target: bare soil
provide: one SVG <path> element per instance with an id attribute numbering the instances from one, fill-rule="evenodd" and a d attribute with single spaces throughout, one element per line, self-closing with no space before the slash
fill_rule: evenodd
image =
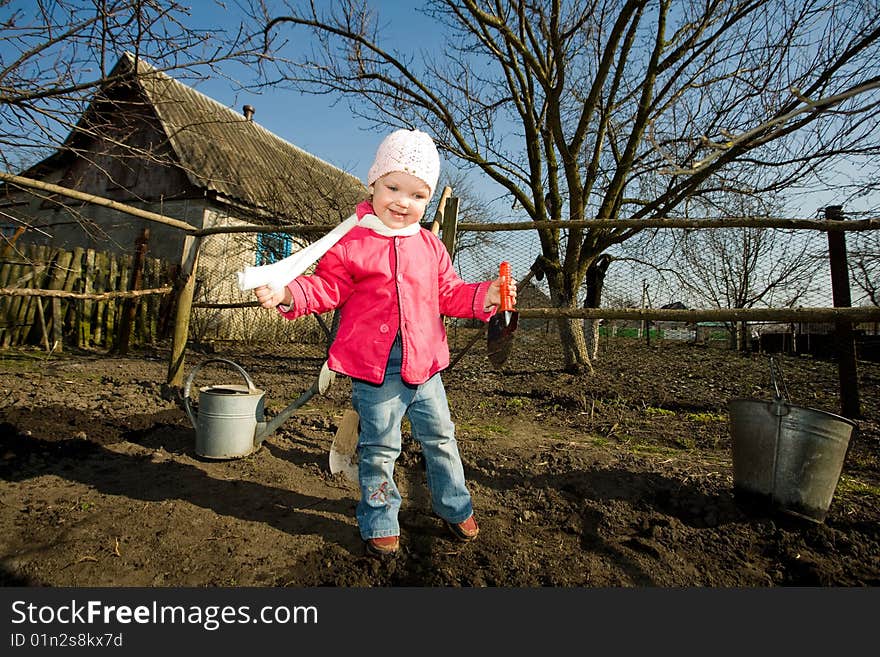
<path id="1" fill-rule="evenodd" d="M 341 474 L 330 474 L 327 457 L 338 423 L 349 403 L 350 381 L 340 376 L 324 396 L 314 397 L 251 455 L 231 460 L 208 460 L 194 453 L 194 433 L 176 391 L 165 386 L 168 350 L 159 348 L 124 357 L 95 353 L 45 354 L 35 350 L 0 353 L 0 584 L 32 586 L 254 586 L 671 587 L 876 586 L 880 580 L 880 364 L 859 361 L 861 404 L 865 417 L 859 421 L 825 522 L 812 522 L 734 494 L 728 402 L 736 397 L 773 398 L 767 356 L 692 345 L 615 342 L 604 345 L 594 373 L 569 375 L 544 338 L 522 333 L 503 371 L 492 370 L 479 343 L 444 378 L 482 534 L 471 544 L 456 543 L 431 511 L 419 448 L 408 436 L 396 472 L 403 494 L 401 555 L 387 563 L 365 556 L 354 519 L 357 488 Z M 274 415 L 311 385 L 323 360 L 250 347 L 188 352 L 186 371 L 213 356 L 237 361 L 266 393 L 268 415 Z M 792 403 L 835 413 L 839 410 L 837 365 L 808 357 L 784 356 L 779 361 Z M 235 372 L 215 363 L 199 371 L 198 384 L 241 382 Z"/>

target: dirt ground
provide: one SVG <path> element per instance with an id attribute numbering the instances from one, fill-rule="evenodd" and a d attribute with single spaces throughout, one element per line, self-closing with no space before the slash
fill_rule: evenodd
<path id="1" fill-rule="evenodd" d="M 827 518 L 818 524 L 734 495 L 728 402 L 735 397 L 773 398 L 767 355 L 737 355 L 722 349 L 688 345 L 615 342 L 604 345 L 594 374 L 570 376 L 543 339 L 524 334 L 502 371 L 491 370 L 480 344 L 444 375 L 466 472 L 482 532 L 473 544 L 457 544 L 431 511 L 418 444 L 408 437 L 396 473 L 405 500 L 401 511 L 402 553 L 387 564 L 364 556 L 354 517 L 357 487 L 328 468 L 328 451 L 349 398 L 350 381 L 340 376 L 323 397 L 314 397 L 251 455 L 231 460 L 207 460 L 194 453 L 195 434 L 177 396 L 165 386 L 167 350 L 159 347 L 122 358 L 100 353 L 0 352 L 0 584 L 32 586 L 258 586 L 667 587 L 876 586 L 880 578 L 880 364 L 859 361 L 862 418 L 850 446 Z M 240 364 L 266 393 L 268 415 L 274 415 L 311 385 L 323 359 L 250 349 L 189 350 L 185 372 L 211 357 L 227 357 Z M 784 356 L 779 361 L 792 403 L 836 413 L 839 408 L 836 364 L 807 357 Z M 211 363 L 199 371 L 196 385 L 242 382 L 233 370 Z"/>

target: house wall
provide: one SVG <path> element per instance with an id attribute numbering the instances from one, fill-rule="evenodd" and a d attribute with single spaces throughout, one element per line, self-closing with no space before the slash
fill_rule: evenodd
<path id="1" fill-rule="evenodd" d="M 147 256 L 176 265 L 182 261 L 185 233 L 178 229 L 95 205 L 79 204 L 75 207 L 47 201 L 26 192 L 18 192 L 2 201 L 0 209 L 16 216 L 33 228 L 17 238 L 20 244 L 44 245 L 67 250 L 77 247 L 113 254 L 132 254 L 143 229 L 149 229 Z M 217 340 L 272 341 L 307 341 L 324 342 L 324 331 L 313 317 L 290 322 L 260 308 L 196 308 L 191 313 L 190 337 L 199 342 Z M 232 304 L 254 301 L 253 294 L 238 289 L 236 273 L 256 262 L 256 233 L 232 233 L 205 236 L 200 246 L 196 275 L 195 303 Z M 183 199 L 152 203 L 129 203 L 136 207 L 180 220 L 197 227 L 240 226 L 250 223 L 233 216 L 226 210 L 204 199 Z M 43 180 L 62 185 L 70 172 L 59 170 Z M 87 192 L 100 193 L 98 179 Z M 142 182 L 153 177 L 145 172 L 139 178 Z M 294 251 L 305 244 L 294 241 Z M 333 317 L 324 317 L 328 326 Z"/>
<path id="2" fill-rule="evenodd" d="M 0 205 L 0 209 L 16 217 L 30 227 L 16 240 L 22 244 L 44 245 L 69 250 L 77 247 L 115 254 L 129 254 L 134 252 L 137 240 L 146 228 L 149 232 L 148 248 L 150 255 L 173 263 L 180 263 L 185 234 L 181 230 L 100 206 L 85 204 L 70 204 L 70 199 L 47 201 L 25 193 L 19 193 Z M 204 201 L 182 200 L 156 204 L 144 203 L 131 203 L 134 207 L 168 216 L 199 227 L 206 205 Z M 4 225 L 15 226 L 10 222 Z"/>
<path id="3" fill-rule="evenodd" d="M 42 181 L 124 203 L 134 207 L 177 219 L 199 228 L 207 202 L 203 193 L 192 185 L 180 169 L 166 164 L 172 157 L 164 137 L 149 116 L 135 116 L 134 127 L 128 129 L 125 121 L 113 127 L 118 139 L 125 139 L 130 145 L 123 151 L 110 140 L 98 138 L 80 140 L 73 146 L 80 155 L 59 152 L 24 174 Z M 151 255 L 173 263 L 180 263 L 184 238 L 183 232 L 178 229 L 103 207 L 40 192 L 7 189 L 0 201 L 0 209 L 21 220 L 28 228 L 17 240 L 24 244 L 46 245 L 66 249 L 78 247 L 115 254 L 132 253 L 144 228 L 149 230 L 149 247 Z M 0 218 L 0 224 L 14 225 Z"/>
<path id="4" fill-rule="evenodd" d="M 206 308 L 194 307 L 190 323 L 190 334 L 193 340 L 200 342 L 231 340 L 248 342 L 285 341 L 325 343 L 326 338 L 317 320 L 310 316 L 293 322 L 283 319 L 276 313 L 255 306 L 242 308 Z M 194 303 L 218 304 L 254 303 L 255 299 L 251 291 L 240 291 L 236 273 L 256 263 L 256 233 L 226 233 L 205 236 L 200 247 Z M 220 209 L 208 207 L 204 210 L 204 227 L 224 227 L 248 225 L 248 223 Z M 306 242 L 294 239 L 293 251 L 305 246 Z M 328 327 L 332 321 L 332 314 L 323 318 Z"/>

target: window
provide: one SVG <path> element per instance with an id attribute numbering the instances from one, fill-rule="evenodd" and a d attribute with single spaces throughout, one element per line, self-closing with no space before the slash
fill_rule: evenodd
<path id="1" fill-rule="evenodd" d="M 273 263 L 291 255 L 292 251 L 292 241 L 289 235 L 282 233 L 259 233 L 257 237 L 257 242 L 256 265 L 260 266 Z"/>

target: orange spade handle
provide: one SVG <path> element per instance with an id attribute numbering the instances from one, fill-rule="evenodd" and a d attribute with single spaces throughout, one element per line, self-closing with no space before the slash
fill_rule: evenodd
<path id="1" fill-rule="evenodd" d="M 511 279 L 510 268 L 510 264 L 506 261 L 500 263 L 499 269 L 500 289 L 500 305 L 498 309 L 499 312 L 505 312 L 514 310 L 514 308 L 509 293 L 509 284 Z"/>

